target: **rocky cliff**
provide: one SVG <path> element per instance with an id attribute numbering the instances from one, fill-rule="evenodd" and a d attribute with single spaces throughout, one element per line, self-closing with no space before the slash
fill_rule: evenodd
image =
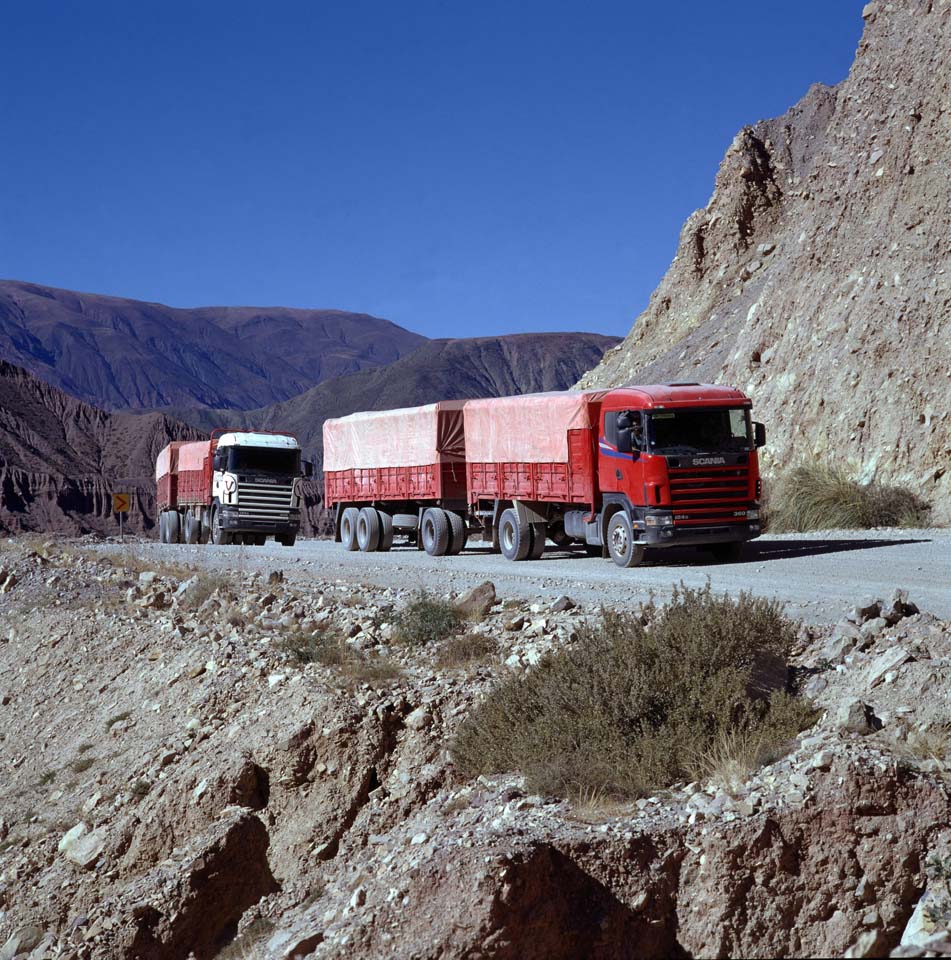
<path id="1" fill-rule="evenodd" d="M 154 522 L 154 466 L 156 453 L 172 439 L 191 439 L 200 436 L 193 428 L 157 413 L 142 416 L 106 412 L 87 405 L 10 364 L 0 361 L 0 528 L 56 531 L 73 533 L 89 531 L 112 533 L 118 532 L 111 501 L 112 492 L 132 492 L 132 510 L 126 519 L 130 530 L 150 530 Z"/>
<path id="2" fill-rule="evenodd" d="M 951 5 L 945 0 L 898 0 L 868 3 L 862 12 L 866 25 L 849 76 L 834 89 L 816 85 L 786 115 L 742 129 L 722 160 L 709 203 L 686 221 L 674 261 L 626 340 L 580 382 L 585 387 L 677 379 L 733 383 L 753 396 L 758 418 L 768 423 L 767 469 L 778 469 L 798 459 L 829 458 L 845 463 L 861 479 L 879 478 L 910 484 L 934 504 L 937 520 L 951 520 L 951 412 L 951 245 L 947 239 L 951 222 Z"/>

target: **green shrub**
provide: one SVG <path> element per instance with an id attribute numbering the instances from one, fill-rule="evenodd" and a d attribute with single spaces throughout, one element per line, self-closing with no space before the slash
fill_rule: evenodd
<path id="1" fill-rule="evenodd" d="M 927 525 L 931 507 L 908 488 L 877 483 L 861 484 L 849 477 L 840 467 L 824 464 L 796 466 L 778 480 L 769 498 L 766 509 L 768 528 L 775 532 L 832 529 L 866 529 L 874 527 L 909 527 Z"/>
<path id="2" fill-rule="evenodd" d="M 462 621 L 459 614 L 450 602 L 432 596 L 425 591 L 421 591 L 394 618 L 397 642 L 407 645 L 422 646 L 441 642 L 461 629 Z"/>
<path id="3" fill-rule="evenodd" d="M 783 679 L 787 658 L 796 637 L 797 624 L 784 616 L 780 604 L 744 594 L 737 600 L 712 595 L 709 584 L 703 589 L 675 588 L 671 603 L 660 609 L 649 603 L 638 613 L 603 612 L 601 622 L 583 627 L 577 644 L 549 654 L 528 674 L 509 677 L 494 689 L 461 728 L 451 748 L 458 767 L 466 775 L 517 770 L 525 775 L 531 788 L 544 793 L 625 799 L 707 774 L 711 751 L 731 732 L 741 738 L 745 754 L 754 741 L 757 755 L 773 754 L 814 718 L 810 706 L 780 690 L 768 695 L 763 671 Z"/>

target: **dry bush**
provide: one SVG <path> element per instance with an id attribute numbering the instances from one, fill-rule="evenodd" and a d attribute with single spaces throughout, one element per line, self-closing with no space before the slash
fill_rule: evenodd
<path id="1" fill-rule="evenodd" d="M 278 647 L 300 663 L 316 663 L 326 667 L 334 667 L 339 676 L 349 683 L 380 683 L 400 677 L 400 670 L 389 660 L 382 657 L 369 657 L 353 647 L 334 631 L 318 629 L 307 633 L 298 627 L 285 633 L 278 642 Z"/>
<path id="2" fill-rule="evenodd" d="M 951 725 L 944 723 L 940 723 L 921 729 L 914 729 L 909 732 L 904 745 L 904 751 L 910 759 L 918 761 L 934 760 L 944 764 L 951 759 Z"/>
<path id="3" fill-rule="evenodd" d="M 800 532 L 829 529 L 867 529 L 875 527 L 921 527 L 929 522 L 930 506 L 907 487 L 874 483 L 861 484 L 850 478 L 839 466 L 824 464 L 795 466 L 776 481 L 765 509 L 768 527 L 772 532 Z"/>
<path id="4" fill-rule="evenodd" d="M 393 622 L 396 629 L 396 641 L 402 644 L 412 646 L 422 646 L 439 643 L 460 630 L 462 623 L 459 613 L 450 602 L 432 596 L 425 591 L 421 591 L 400 611 L 395 615 Z"/>
<path id="5" fill-rule="evenodd" d="M 473 633 L 464 634 L 451 636 L 440 645 L 436 659 L 439 666 L 452 668 L 462 666 L 485 658 L 497 652 L 497 643 L 485 634 Z"/>
<path id="6" fill-rule="evenodd" d="M 758 752 L 776 752 L 815 717 L 808 704 L 779 690 L 768 697 L 755 690 L 761 668 L 785 664 L 796 638 L 797 624 L 785 616 L 779 603 L 742 594 L 739 599 L 714 596 L 709 585 L 696 591 L 681 584 L 666 607 L 643 606 L 640 615 L 603 611 L 601 622 L 583 627 L 578 644 L 549 653 L 532 671 L 506 679 L 493 690 L 462 727 L 452 746 L 455 761 L 465 775 L 520 770 L 534 790 L 549 794 L 626 799 L 702 775 L 705 759 L 731 733 L 758 743 Z"/>

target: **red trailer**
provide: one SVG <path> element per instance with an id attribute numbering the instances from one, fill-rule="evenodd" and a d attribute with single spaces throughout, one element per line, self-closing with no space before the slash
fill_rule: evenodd
<path id="1" fill-rule="evenodd" d="M 759 479 L 757 449 L 765 443 L 765 429 L 750 419 L 751 401 L 735 388 L 693 383 L 680 383 L 463 401 L 462 430 L 455 457 L 465 457 L 464 490 L 458 490 L 454 463 L 452 497 L 432 484 L 413 487 L 399 477 L 428 452 L 431 468 L 437 463 L 433 443 L 416 450 L 417 420 L 424 409 L 358 415 L 325 424 L 325 441 L 333 450 L 332 470 L 327 476 L 327 503 L 337 507 L 336 535 L 351 549 L 389 549 L 393 529 L 404 530 L 431 554 L 458 552 L 470 532 L 478 533 L 511 560 L 541 557 L 547 539 L 561 546 L 575 541 L 625 567 L 639 563 L 648 547 L 687 545 L 709 548 L 720 559 L 735 559 L 743 542 L 759 535 Z M 346 449 L 337 441 L 338 424 L 352 424 Z M 407 461 L 402 450 L 413 450 Z"/>
<path id="2" fill-rule="evenodd" d="M 389 550 L 395 531 L 414 532 L 420 524 L 420 505 L 425 504 L 462 513 L 466 505 L 466 485 L 463 401 L 445 401 L 418 407 L 375 412 L 356 413 L 346 417 L 327 420 L 323 425 L 325 497 L 327 507 L 338 507 L 334 534 L 350 549 Z M 464 525 L 448 516 L 439 520 L 441 538 L 446 527 L 447 552 L 458 552 L 464 545 Z M 387 510 L 376 510 L 376 503 L 386 503 Z"/>

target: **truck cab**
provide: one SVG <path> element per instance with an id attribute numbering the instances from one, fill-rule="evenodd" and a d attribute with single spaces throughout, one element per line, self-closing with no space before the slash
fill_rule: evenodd
<path id="1" fill-rule="evenodd" d="M 751 420 L 751 400 L 733 388 L 691 382 L 615 389 L 603 395 L 599 414 L 598 477 L 601 495 L 605 537 L 628 538 L 640 548 L 679 545 L 706 546 L 723 559 L 735 557 L 742 542 L 760 535 L 759 498 L 761 493 L 757 449 L 765 443 L 765 429 Z M 609 530 L 613 515 L 622 511 L 629 524 L 618 518 Z M 606 543 L 613 557 L 619 544 Z"/>
<path id="2" fill-rule="evenodd" d="M 230 542 L 239 539 L 252 542 L 272 534 L 277 541 L 292 546 L 299 530 L 302 494 L 301 479 L 304 473 L 298 441 L 290 435 L 250 432 L 228 431 L 213 439 L 212 471 L 212 501 L 211 536 L 214 542 Z"/>

